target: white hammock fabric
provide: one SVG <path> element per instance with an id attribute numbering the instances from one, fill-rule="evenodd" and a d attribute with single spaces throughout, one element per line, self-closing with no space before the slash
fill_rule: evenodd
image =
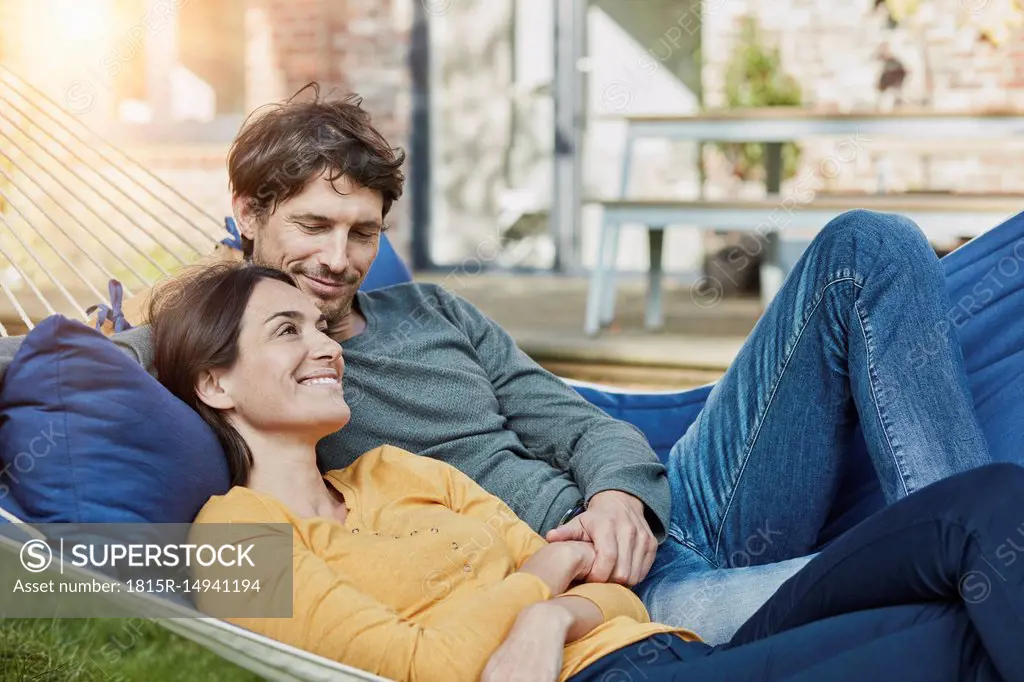
<path id="1" fill-rule="evenodd" d="M 112 278 L 121 282 L 126 298 L 145 290 L 181 266 L 209 256 L 226 233 L 222 218 L 210 215 L 132 159 L 104 141 L 34 87 L 0 64 L 0 336 L 23 334 L 47 316 L 57 313 L 85 321 L 91 306 L 109 303 L 108 284 Z M 320 657 L 193 611 L 191 617 L 154 619 L 158 624 L 271 681 L 379 681 L 385 679 Z M 21 520 L 0 509 L 4 521 L 20 524 Z M 39 535 L 26 525 L 27 536 Z"/>
<path id="2" fill-rule="evenodd" d="M 184 265 L 212 252 L 224 233 L 223 219 L 210 215 L 138 163 L 96 135 L 40 91 L 0 63 L 0 328 L 0 336 L 23 332 L 54 312 L 84 321 L 88 307 L 108 301 L 108 281 L 114 278 L 121 282 L 126 298 L 146 289 L 157 280 Z M 14 321 L 19 331 L 11 332 L 1 323 Z"/>
<path id="3" fill-rule="evenodd" d="M 165 628 L 206 648 L 219 656 L 269 680 L 284 682 L 372 681 L 387 682 L 384 678 L 320 657 L 251 632 L 214 618 L 187 618 L 183 619 L 161 619 L 157 621 Z"/>

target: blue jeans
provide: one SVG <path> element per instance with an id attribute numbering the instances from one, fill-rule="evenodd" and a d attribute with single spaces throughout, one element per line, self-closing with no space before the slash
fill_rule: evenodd
<path id="1" fill-rule="evenodd" d="M 1024 467 L 1003 463 L 985 466 L 936 483 L 884 509 L 836 540 L 786 583 L 740 629 L 727 644 L 716 646 L 659 635 L 605 656 L 571 678 L 571 682 L 626 682 L 756 680 L 765 682 L 895 680 L 902 682 L 1012 681 L 1024 679 L 1024 525 Z"/>
<path id="2" fill-rule="evenodd" d="M 669 454 L 668 471 L 673 497 L 672 521 L 649 576 L 636 589 L 655 620 L 693 629 L 710 644 L 726 642 L 749 617 L 833 535 L 837 512 L 847 512 L 847 526 L 931 483 L 992 461 L 976 418 L 959 343 L 949 324 L 942 342 L 929 333 L 927 361 L 913 363 L 928 332 L 941 328 L 950 304 L 942 267 L 926 237 L 909 218 L 861 210 L 844 213 L 829 223 L 810 244 L 755 327 L 731 367 L 713 389 L 700 415 Z"/>

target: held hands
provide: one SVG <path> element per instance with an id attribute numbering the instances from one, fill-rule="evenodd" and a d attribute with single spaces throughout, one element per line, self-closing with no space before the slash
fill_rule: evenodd
<path id="1" fill-rule="evenodd" d="M 545 582 L 554 596 L 560 595 L 568 589 L 572 583 L 581 580 L 591 573 L 596 556 L 595 548 L 588 542 L 567 541 L 559 543 L 546 545 L 529 557 L 520 567 L 519 572 L 530 573 Z"/>
<path id="2" fill-rule="evenodd" d="M 645 577 L 652 566 L 657 548 L 657 542 L 644 516 L 645 505 L 639 499 L 621 491 L 610 490 L 596 494 L 590 499 L 587 510 L 564 525 L 548 532 L 546 539 L 552 543 L 575 541 L 592 543 L 596 551 L 596 557 L 591 568 L 587 573 L 579 576 L 589 582 L 611 582 L 632 586 L 638 583 Z"/>

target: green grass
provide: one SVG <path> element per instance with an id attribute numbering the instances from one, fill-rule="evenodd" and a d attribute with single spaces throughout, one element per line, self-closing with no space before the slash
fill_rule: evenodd
<path id="1" fill-rule="evenodd" d="M 120 619 L 78 619 L 50 620 L 0 619 L 0 682 L 132 682 L 139 680 L 158 682 L 186 680 L 190 682 L 255 682 L 260 678 L 225 661 L 199 646 L 167 631 L 152 621 Z"/>

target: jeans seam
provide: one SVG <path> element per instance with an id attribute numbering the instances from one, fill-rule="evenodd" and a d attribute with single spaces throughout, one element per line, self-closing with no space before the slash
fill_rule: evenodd
<path id="1" fill-rule="evenodd" d="M 891 458 L 899 477 L 900 482 L 906 495 L 911 494 L 907 484 L 905 472 L 898 457 L 890 436 L 887 422 L 883 415 L 876 391 L 875 385 L 878 380 L 872 358 L 872 343 L 857 301 L 854 301 L 854 307 L 865 343 L 866 355 L 866 362 L 868 373 L 868 386 L 877 417 Z"/>
<path id="2" fill-rule="evenodd" d="M 695 544 L 684 538 L 681 533 L 670 528 L 667 532 L 667 535 L 696 554 L 713 568 L 718 568 L 717 563 L 708 557 Z"/>
<path id="3" fill-rule="evenodd" d="M 719 554 L 722 536 L 726 520 L 731 509 L 752 451 L 756 444 L 767 415 L 773 404 L 778 388 L 787 369 L 797 346 L 811 319 L 825 296 L 826 291 L 835 284 L 850 281 L 859 291 L 862 287 L 854 277 L 841 277 L 830 281 L 821 287 L 810 309 L 804 318 L 796 335 L 789 354 L 783 360 L 781 369 L 773 382 L 768 401 L 762 413 L 757 420 L 757 425 L 746 449 L 741 466 L 734 482 L 715 534 L 713 553 L 716 558 Z"/>

